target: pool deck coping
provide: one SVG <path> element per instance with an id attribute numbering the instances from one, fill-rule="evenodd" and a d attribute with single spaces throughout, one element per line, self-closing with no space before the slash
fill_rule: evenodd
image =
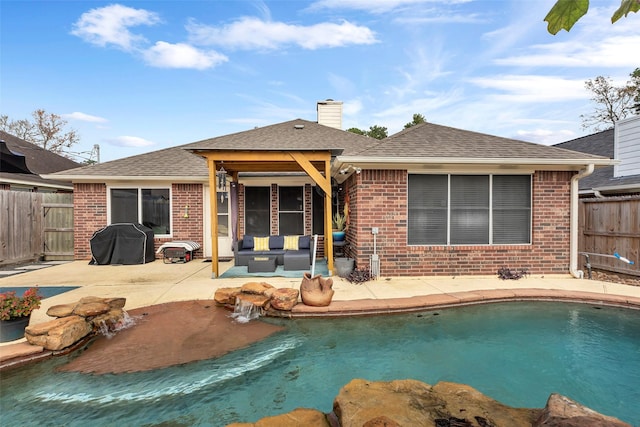
<path id="1" fill-rule="evenodd" d="M 403 313 L 445 308 L 463 305 L 512 301 L 566 301 L 640 309 L 640 287 L 593 280 L 576 279 L 568 275 L 532 275 L 518 280 L 502 280 L 496 277 L 483 276 L 427 277 L 400 277 L 384 278 L 359 284 L 353 284 L 337 276 L 333 277 L 335 294 L 331 304 L 325 307 L 313 307 L 298 303 L 291 312 L 277 313 L 284 317 L 300 318 L 315 317 L 335 317 Z M 128 309 L 176 301 L 199 299 L 213 299 L 216 289 L 224 287 L 237 287 L 247 282 L 256 281 L 266 282 L 276 287 L 299 288 L 300 279 L 282 278 L 247 278 L 211 279 L 211 264 L 197 260 L 184 264 L 165 264 L 157 262 L 133 266 L 89 266 L 84 260 L 52 265 L 48 268 L 28 270 L 13 276 L 0 277 L 0 286 L 79 286 L 72 291 L 43 300 L 41 308 L 32 314 L 31 324 L 52 320 L 45 313 L 50 306 L 75 301 L 85 296 L 113 297 L 118 296 L 127 298 Z M 30 344 L 24 339 L 0 344 L 0 370 L 17 364 L 49 357 L 55 353 Z M 223 270 L 230 267 L 232 263 L 224 263 Z"/>

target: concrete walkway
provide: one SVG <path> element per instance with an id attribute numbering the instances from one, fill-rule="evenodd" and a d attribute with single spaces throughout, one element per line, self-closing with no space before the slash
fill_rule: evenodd
<path id="1" fill-rule="evenodd" d="M 337 276 L 333 277 L 335 294 L 329 307 L 309 307 L 299 303 L 291 313 L 298 317 L 319 316 L 336 316 L 396 312 L 492 301 L 533 299 L 540 300 L 561 300 L 612 304 L 640 309 L 640 287 L 590 280 L 575 279 L 568 275 L 541 276 L 533 275 L 517 280 L 503 280 L 487 276 L 382 278 L 360 284 L 353 284 Z M 50 306 L 72 302 L 86 296 L 109 297 L 123 297 L 127 299 L 125 310 L 168 302 L 201 299 L 213 299 L 216 290 L 221 287 L 237 287 L 251 281 L 264 281 L 278 288 L 299 288 L 302 279 L 280 278 L 254 278 L 211 279 L 212 271 L 211 263 L 197 260 L 184 264 L 164 264 L 161 259 L 148 264 L 125 266 L 102 266 L 90 265 L 85 261 L 77 261 L 40 268 L 28 268 L 23 273 L 0 276 L 0 287 L 27 286 L 75 286 L 79 288 L 43 300 L 41 308 L 32 313 L 31 324 L 52 320 L 45 313 Z M 0 361 L 41 351 L 22 340 L 0 344 Z M 232 262 L 220 263 L 221 273 L 232 266 Z"/>

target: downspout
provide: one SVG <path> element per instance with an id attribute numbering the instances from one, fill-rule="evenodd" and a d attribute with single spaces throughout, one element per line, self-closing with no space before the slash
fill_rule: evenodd
<path id="1" fill-rule="evenodd" d="M 579 180 L 592 174 L 594 170 L 594 164 L 588 164 L 585 168 L 571 178 L 570 223 L 570 273 L 573 277 L 583 279 L 584 273 L 582 270 L 578 270 L 578 206 L 579 200 L 578 196 L 579 192 Z"/>

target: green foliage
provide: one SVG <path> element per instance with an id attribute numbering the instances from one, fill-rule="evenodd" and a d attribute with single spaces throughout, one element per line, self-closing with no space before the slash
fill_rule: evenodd
<path id="1" fill-rule="evenodd" d="M 612 23 L 614 23 L 622 17 L 622 16 L 627 17 L 630 12 L 636 12 L 640 11 L 640 1 L 636 0 L 622 0 L 621 5 L 615 12 L 611 19 Z"/>
<path id="2" fill-rule="evenodd" d="M 336 212 L 333 217 L 333 228 L 339 231 L 344 231 L 346 226 L 346 216 L 342 215 L 338 212 Z"/>
<path id="3" fill-rule="evenodd" d="M 404 125 L 404 129 L 406 129 L 413 126 L 419 124 L 427 122 L 425 118 L 422 114 L 416 113 L 413 116 L 412 122 L 407 123 Z"/>
<path id="4" fill-rule="evenodd" d="M 0 320 L 6 320 L 29 316 L 33 310 L 39 308 L 42 297 L 38 292 L 38 288 L 30 288 L 25 291 L 23 297 L 17 297 L 14 291 L 3 293 L 0 294 Z"/>
<path id="5" fill-rule="evenodd" d="M 347 132 L 350 132 L 355 134 L 362 135 L 366 136 L 366 131 L 362 130 L 358 128 L 353 127 L 348 129 L 347 128 Z"/>
<path id="6" fill-rule="evenodd" d="M 543 20 L 548 23 L 548 33 L 555 35 L 562 29 L 570 31 L 574 24 L 586 14 L 589 8 L 589 0 L 558 0 Z M 615 12 L 610 21 L 614 23 L 623 16 L 627 17 L 630 12 L 638 12 L 640 9 L 640 1 L 636 0 L 621 0 L 621 6 Z"/>
<path id="7" fill-rule="evenodd" d="M 385 139 L 388 135 L 387 128 L 381 126 L 375 125 L 370 127 L 368 131 L 353 127 L 346 130 L 349 132 L 377 139 Z"/>
<path id="8" fill-rule="evenodd" d="M 380 140 L 385 138 L 388 136 L 388 132 L 386 127 L 378 126 L 379 125 L 375 125 L 370 127 L 368 133 L 367 131 L 367 136 Z"/>

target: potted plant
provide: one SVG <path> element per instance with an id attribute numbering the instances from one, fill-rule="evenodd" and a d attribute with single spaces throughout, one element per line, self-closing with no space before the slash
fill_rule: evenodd
<path id="1" fill-rule="evenodd" d="M 24 328 L 29 325 L 30 316 L 33 310 L 39 308 L 42 297 L 38 292 L 38 288 L 29 288 L 24 292 L 23 296 L 18 297 L 14 291 L 0 293 L 0 342 L 12 341 L 21 338 L 24 334 Z"/>
<path id="2" fill-rule="evenodd" d="M 345 232 L 347 227 L 348 213 L 348 205 L 345 203 L 343 211 L 345 213 L 341 214 L 338 212 L 335 213 L 332 219 L 333 229 L 333 233 L 332 233 L 334 241 L 340 241 L 344 240 L 345 236 Z"/>

